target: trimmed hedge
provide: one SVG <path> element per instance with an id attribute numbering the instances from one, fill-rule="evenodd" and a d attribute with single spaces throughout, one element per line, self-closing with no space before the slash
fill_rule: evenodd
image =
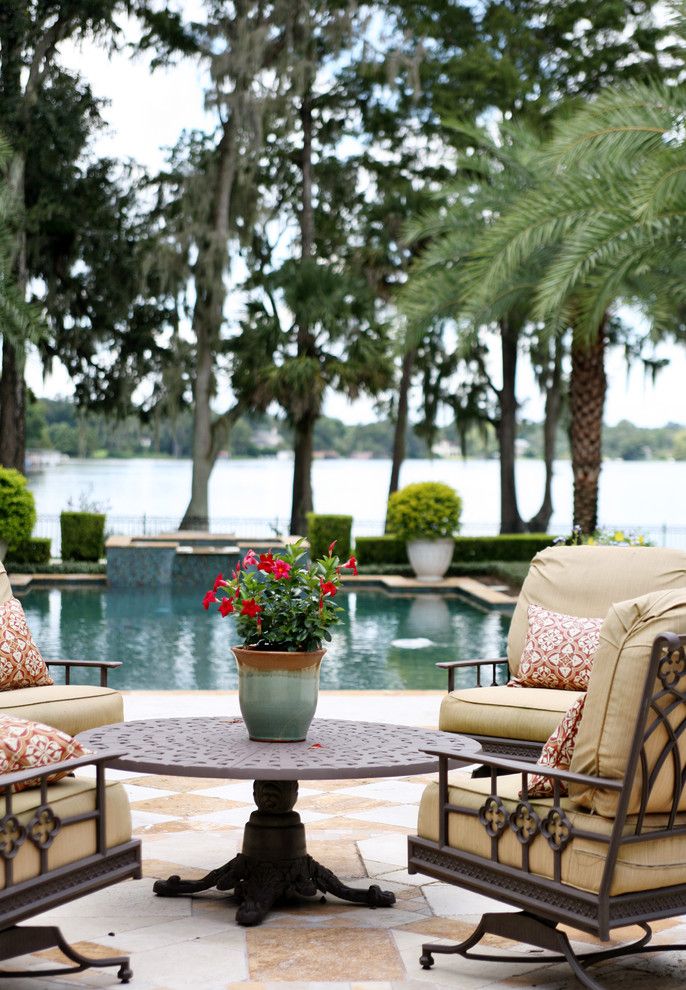
<path id="1" fill-rule="evenodd" d="M 9 468 L 0 468 L 0 542 L 6 543 L 9 553 L 22 542 L 29 539 L 36 520 L 36 514 L 34 496 L 27 486 L 27 480 L 19 471 Z"/>
<path id="2" fill-rule="evenodd" d="M 552 544 L 555 537 L 545 534 L 506 534 L 501 536 L 487 537 L 477 537 L 459 536 L 455 537 L 455 549 L 453 557 L 453 564 L 501 561 L 529 562 L 536 553 Z M 359 537 L 356 541 L 356 551 L 360 565 L 395 564 L 408 564 L 405 541 L 393 536 Z"/>
<path id="3" fill-rule="evenodd" d="M 307 535 L 310 546 L 310 559 L 314 560 L 327 555 L 329 546 L 335 539 L 336 545 L 334 552 L 343 562 L 349 558 L 351 550 L 351 538 L 352 516 L 346 515 L 334 515 L 307 513 Z"/>
<path id="4" fill-rule="evenodd" d="M 61 536 L 61 555 L 63 561 L 87 561 L 96 562 L 104 556 L 104 539 L 105 515 L 97 513 L 63 511 L 60 516 Z"/>
<path id="5" fill-rule="evenodd" d="M 39 574 L 64 575 L 104 575 L 108 572 L 105 563 L 93 562 L 71 561 L 59 562 L 52 561 L 47 564 L 32 564 L 8 563 L 8 569 L 13 575 L 20 574 L 28 575 Z"/>
<path id="6" fill-rule="evenodd" d="M 34 537 L 27 540 L 25 540 L 8 552 L 7 562 L 10 566 L 18 564 L 26 564 L 45 565 L 49 564 L 51 555 L 51 540 L 48 538 L 38 538 Z"/>

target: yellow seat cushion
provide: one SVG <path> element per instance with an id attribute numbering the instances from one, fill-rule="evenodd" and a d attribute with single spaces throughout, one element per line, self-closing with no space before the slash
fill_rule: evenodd
<path id="1" fill-rule="evenodd" d="M 686 585 L 680 589 L 656 592 L 612 606 L 601 628 L 599 646 L 591 674 L 584 711 L 580 724 L 570 768 L 572 772 L 615 779 L 624 778 L 655 637 L 664 632 L 686 634 Z M 571 784 L 570 793 L 577 803 L 607 817 L 615 815 L 619 797 L 617 792 Z M 667 812 L 671 809 L 674 787 L 674 763 L 671 755 L 661 767 L 649 797 L 647 811 L 655 813 Z M 649 772 L 668 740 L 666 728 L 659 726 L 653 734 L 646 749 Z M 639 765 L 628 808 L 629 813 L 638 812 L 640 804 L 641 769 Z M 686 763 L 686 733 L 679 738 L 679 755 L 682 768 Z M 673 728 L 683 717 L 683 705 L 674 708 L 670 720 Z M 686 790 L 682 790 L 678 806 L 680 811 L 686 811 Z M 682 675 L 679 688 L 686 689 L 686 678 Z M 673 700 L 671 695 L 662 704 Z"/>
<path id="2" fill-rule="evenodd" d="M 54 685 L 52 686 L 23 688 L 0 693 L 0 712 L 45 723 L 61 730 L 72 736 L 91 728 L 123 721 L 123 700 L 121 694 L 114 689 L 79 685 Z"/>
<path id="3" fill-rule="evenodd" d="M 439 718 L 439 728 L 444 731 L 475 735 L 539 741 L 543 744 L 560 722 L 564 713 L 582 696 L 582 692 L 540 688 L 516 688 L 503 686 L 459 690 L 446 695 L 442 701 Z"/>
<path id="4" fill-rule="evenodd" d="M 562 546 L 548 548 L 535 555 L 521 590 L 508 634 L 508 660 L 512 674 L 517 675 L 528 628 L 528 605 L 537 604 L 549 609 L 578 617 L 604 618 L 612 604 L 641 596 L 651 592 L 686 587 L 686 551 L 656 547 Z"/>
<path id="5" fill-rule="evenodd" d="M 621 846 L 614 872 L 610 893 L 614 895 L 686 883 L 686 835 Z M 608 845 L 588 838 L 574 837 L 563 852 L 561 863 L 562 881 L 581 890 L 599 892 Z M 476 816 L 452 812 L 449 817 L 448 844 L 456 849 L 490 859 L 491 839 Z M 473 779 L 463 772 L 452 772 L 449 776 L 449 802 L 472 809 L 479 809 L 491 791 L 489 779 Z M 418 835 L 438 842 L 439 802 L 438 783 L 431 783 L 425 788 L 419 808 Z M 574 827 L 602 835 L 609 835 L 615 821 L 574 808 L 570 800 L 563 800 L 564 812 Z M 529 846 L 530 871 L 539 876 L 553 878 L 553 854 L 544 836 L 538 833 Z M 514 832 L 507 827 L 499 842 L 499 859 L 503 865 L 522 867 L 522 847 Z M 498 777 L 498 793 L 508 811 L 514 811 L 521 786 L 521 774 Z M 531 803 L 542 821 L 552 806 L 552 799 L 533 799 Z M 644 831 L 666 825 L 666 815 L 646 816 Z M 631 833 L 635 824 L 627 820 L 625 834 Z M 686 816 L 678 816 L 679 822 L 686 825 Z"/>
<path id="6" fill-rule="evenodd" d="M 64 824 L 65 818 L 91 811 L 95 808 L 95 787 L 93 779 L 79 778 L 67 778 L 47 788 L 47 804 L 63 823 L 48 851 L 48 869 L 54 869 L 96 853 L 96 820 Z M 129 841 L 131 837 L 131 819 L 127 795 L 122 784 L 115 781 L 106 785 L 106 847 L 111 848 Z M 21 846 L 13 861 L 13 882 L 18 883 L 38 876 L 40 872 L 40 851 L 27 839 Z M 40 788 L 33 788 L 12 796 L 12 812 L 24 826 L 28 824 L 40 802 Z M 5 887 L 5 862 L 0 858 L 0 890 Z M 4 815 L 4 798 L 0 798 L 0 813 Z"/>

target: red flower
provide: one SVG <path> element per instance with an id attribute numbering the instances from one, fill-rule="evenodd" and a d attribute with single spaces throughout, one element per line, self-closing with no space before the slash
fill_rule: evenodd
<path id="1" fill-rule="evenodd" d="M 342 567 L 348 569 L 352 570 L 354 575 L 358 575 L 357 565 L 357 561 L 355 556 L 351 556 L 348 561 L 343 564 Z"/>
<path id="2" fill-rule="evenodd" d="M 251 548 L 246 554 L 243 560 L 243 567 L 253 566 L 258 564 L 258 559 L 256 554 Z"/>
<path id="3" fill-rule="evenodd" d="M 257 563 L 257 569 L 268 573 L 272 573 L 275 564 L 272 552 L 269 552 L 265 554 L 260 554 L 259 563 Z"/>
<path id="4" fill-rule="evenodd" d="M 219 606 L 219 612 L 224 618 L 229 614 L 234 612 L 234 607 L 232 598 L 224 598 Z"/>
<path id="5" fill-rule="evenodd" d="M 329 546 L 328 549 L 328 555 L 330 558 L 333 554 L 333 551 L 336 545 L 337 541 L 338 540 L 334 540 Z"/>
<path id="6" fill-rule="evenodd" d="M 335 583 L 330 581 L 328 582 L 320 581 L 321 594 L 322 596 L 329 595 L 333 597 L 337 594 L 337 587 Z"/>
<path id="7" fill-rule="evenodd" d="M 241 603 L 241 614 L 250 616 L 251 617 L 256 617 L 262 610 L 255 600 L 254 598 L 250 599 L 244 599 Z"/>
<path id="8" fill-rule="evenodd" d="M 275 578 L 276 579 L 289 578 L 292 564 L 282 560 L 278 559 L 274 563 L 272 572 Z"/>
<path id="9" fill-rule="evenodd" d="M 211 604 L 218 601 L 217 597 L 214 590 L 209 590 L 204 597 L 202 603 L 205 610 L 208 610 L 210 605 Z"/>
<path id="10" fill-rule="evenodd" d="M 215 579 L 213 589 L 215 593 L 221 586 L 226 584 L 222 573 L 220 572 Z"/>

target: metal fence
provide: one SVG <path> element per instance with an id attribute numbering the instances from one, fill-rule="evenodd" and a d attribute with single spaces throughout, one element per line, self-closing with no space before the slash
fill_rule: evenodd
<path id="1" fill-rule="evenodd" d="M 226 517 L 215 517 L 211 519 L 210 532 L 230 534 L 240 539 L 266 539 L 288 533 L 289 520 L 286 516 L 270 518 Z M 107 535 L 144 536 L 153 536 L 177 530 L 180 518 L 144 514 L 138 515 L 107 515 L 106 529 Z M 686 548 L 686 526 L 671 526 L 665 523 L 655 524 L 620 524 L 604 525 L 605 529 L 618 530 L 624 533 L 641 533 L 654 545 Z M 34 530 L 34 536 L 51 538 L 52 544 L 52 556 L 60 555 L 60 515 L 40 515 Z M 353 525 L 354 536 L 382 535 L 384 529 L 384 520 L 354 520 Z M 472 522 L 461 525 L 461 534 L 466 535 L 494 536 L 500 531 L 497 523 Z M 564 525 L 551 525 L 550 532 L 557 534 L 568 534 L 571 530 L 571 522 Z"/>

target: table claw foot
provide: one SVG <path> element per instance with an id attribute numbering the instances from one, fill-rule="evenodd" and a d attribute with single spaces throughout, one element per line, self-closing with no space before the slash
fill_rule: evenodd
<path id="1" fill-rule="evenodd" d="M 285 884 L 278 867 L 271 868 L 263 866 L 258 868 L 250 875 L 242 879 L 237 891 L 241 899 L 241 903 L 236 912 L 236 920 L 238 924 L 248 927 L 260 924 L 271 909 L 276 900 L 284 893 Z"/>
<path id="2" fill-rule="evenodd" d="M 195 881 L 183 880 L 177 875 L 172 875 L 166 880 L 156 880 L 153 886 L 153 891 L 156 895 L 164 897 L 171 897 L 190 894 L 204 891 L 216 886 L 228 868 L 223 867 L 208 873 L 205 877 Z"/>
<path id="3" fill-rule="evenodd" d="M 330 893 L 342 899 L 355 903 L 365 904 L 371 908 L 384 907 L 389 907 L 395 904 L 396 899 L 394 892 L 384 891 L 377 885 L 372 885 L 365 889 L 352 888 L 342 883 L 333 872 L 313 861 L 313 879 L 319 889 L 324 893 Z"/>

